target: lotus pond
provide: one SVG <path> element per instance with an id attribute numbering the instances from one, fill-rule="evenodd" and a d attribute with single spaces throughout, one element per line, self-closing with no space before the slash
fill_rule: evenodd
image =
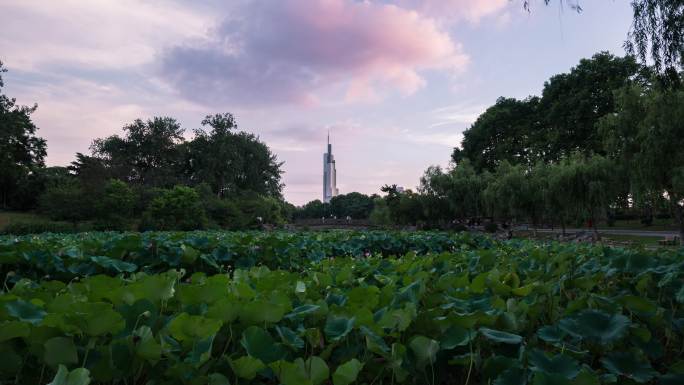
<path id="1" fill-rule="evenodd" d="M 515 241 L 500 242 L 465 234 L 372 232 L 368 233 L 195 233 L 109 233 L 0 237 L 0 257 L 5 284 L 0 297 L 0 384 L 195 384 L 199 385 L 250 384 L 495 384 L 684 384 L 684 250 L 649 251 L 586 245 Z"/>

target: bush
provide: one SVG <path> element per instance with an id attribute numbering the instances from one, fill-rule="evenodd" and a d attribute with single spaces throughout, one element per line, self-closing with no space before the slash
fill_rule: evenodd
<path id="1" fill-rule="evenodd" d="M 110 180 L 105 187 L 102 195 L 97 203 L 97 210 L 96 227 L 101 230 L 127 230 L 130 226 L 131 219 L 136 201 L 133 190 L 125 183 L 119 180 Z"/>
<path id="2" fill-rule="evenodd" d="M 498 229 L 498 225 L 494 222 L 486 222 L 484 226 L 484 231 L 488 233 L 496 233 Z"/>
<path id="3" fill-rule="evenodd" d="M 199 194 L 192 188 L 184 186 L 175 186 L 173 189 L 165 190 L 157 198 L 153 199 L 150 205 L 143 214 L 143 219 L 141 225 L 141 229 L 146 230 L 181 230 L 186 231 L 206 228 L 207 222 L 206 213 L 199 198 Z"/>
<path id="4" fill-rule="evenodd" d="M 374 201 L 374 207 L 370 214 L 369 218 L 372 224 L 378 226 L 389 226 L 392 224 L 391 215 L 389 208 L 386 203 L 384 199 L 380 198 L 376 198 Z"/>
<path id="5" fill-rule="evenodd" d="M 280 201 L 274 198 L 256 195 L 254 196 L 243 196 L 235 199 L 234 202 L 239 211 L 239 216 L 235 218 L 231 226 L 232 229 L 253 229 L 260 228 L 263 224 L 280 225 L 284 223 L 284 217 L 282 213 L 283 207 Z"/>
<path id="6" fill-rule="evenodd" d="M 68 221 L 74 223 L 86 219 L 90 205 L 89 201 L 78 184 L 76 180 L 69 180 L 62 183 L 48 187 L 45 192 L 39 197 L 39 211 L 53 220 L 60 221 Z"/>
<path id="7" fill-rule="evenodd" d="M 242 213 L 233 201 L 218 199 L 204 202 L 204 206 L 210 220 L 214 222 L 218 226 L 222 228 L 236 228 L 238 223 L 242 221 Z"/>

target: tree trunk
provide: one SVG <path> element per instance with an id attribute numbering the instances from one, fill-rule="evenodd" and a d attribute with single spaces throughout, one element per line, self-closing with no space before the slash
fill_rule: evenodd
<path id="1" fill-rule="evenodd" d="M 679 206 L 676 210 L 677 212 L 677 218 L 679 225 L 679 241 L 681 246 L 684 246 L 684 207 Z"/>

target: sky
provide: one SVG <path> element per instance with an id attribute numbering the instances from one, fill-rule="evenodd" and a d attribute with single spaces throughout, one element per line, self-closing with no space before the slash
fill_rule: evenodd
<path id="1" fill-rule="evenodd" d="M 460 143 L 463 131 L 500 96 L 523 98 L 540 93 L 545 80 L 555 74 L 568 71 L 582 59 L 602 50 L 623 56 L 622 46 L 631 23 L 631 9 L 627 0 L 584 0 L 581 15 L 567 7 L 571 0 L 544 6 L 542 0 L 532 1 L 531 13 L 523 11 L 520 0 L 190 0 L 0 0 L 0 59 L 7 69 L 4 92 L 24 105 L 39 104 L 34 116 L 40 135 L 48 140 L 48 165 L 67 165 L 77 152 L 88 152 L 93 139 L 121 133 L 122 127 L 135 119 L 169 115 L 181 121 L 189 139 L 206 114 L 230 112 L 236 116 L 240 129 L 258 135 L 283 163 L 284 198 L 297 205 L 322 197 L 322 155 L 329 130 L 337 167 L 337 181 L 340 192 L 378 193 L 384 183 L 415 189 L 424 170 L 431 165 L 448 166 L 452 148 Z"/>

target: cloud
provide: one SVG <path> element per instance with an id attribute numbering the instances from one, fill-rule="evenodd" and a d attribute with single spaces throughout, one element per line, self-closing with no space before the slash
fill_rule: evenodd
<path id="1" fill-rule="evenodd" d="M 403 7 L 414 9 L 423 14 L 440 19 L 446 19 L 451 21 L 458 20 L 466 20 L 473 23 L 477 23 L 484 17 L 495 15 L 511 4 L 510 0 L 396 0 L 395 3 Z M 519 4 L 514 5 L 519 6 Z"/>
<path id="2" fill-rule="evenodd" d="M 442 126 L 454 126 L 452 125 L 465 126 L 470 125 L 475 122 L 480 115 L 487 109 L 488 105 L 461 103 L 435 109 L 430 112 L 434 120 L 434 121 L 430 126 L 430 128 L 434 128 Z"/>
<path id="3" fill-rule="evenodd" d="M 7 66 L 24 70 L 53 69 L 57 66 L 76 65 L 83 67 L 112 68 L 119 69 L 136 67 L 154 60 L 158 47 L 181 39 L 200 38 L 206 31 L 206 25 L 212 20 L 210 16 L 197 11 L 200 7 L 187 7 L 169 2 L 125 0 L 74 0 L 52 1 L 30 0 L 3 0 L 0 13 L 0 22 L 3 32 L 0 36 L 0 53 Z"/>
<path id="4" fill-rule="evenodd" d="M 342 98 L 348 102 L 378 100 L 388 93 L 409 95 L 426 85 L 422 73 L 431 70 L 458 72 L 466 66 L 468 59 L 461 47 L 434 19 L 396 5 L 344 0 L 280 0 L 276 2 L 254 1 L 246 3 L 235 15 L 224 20 L 213 29 L 208 39 L 194 40 L 168 49 L 162 54 L 161 74 L 187 98 L 210 104 L 234 103 L 258 105 L 284 103 L 307 105 L 323 103 L 330 99 Z"/>

